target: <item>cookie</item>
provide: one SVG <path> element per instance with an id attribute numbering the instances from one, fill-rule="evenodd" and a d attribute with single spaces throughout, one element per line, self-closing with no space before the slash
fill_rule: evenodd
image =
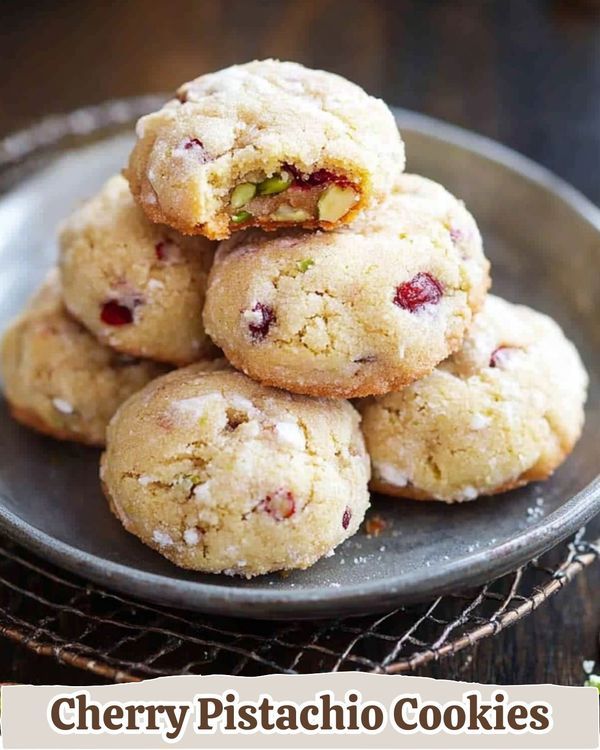
<path id="1" fill-rule="evenodd" d="M 134 196 L 152 221 L 165 223 L 186 234 L 201 234 L 214 239 L 225 239 L 234 232 L 254 225 L 268 230 L 283 226 L 329 229 L 341 223 L 347 223 L 366 206 L 382 200 L 390 190 L 396 173 L 404 167 L 404 147 L 392 114 L 383 102 L 370 96 L 355 84 L 328 72 L 308 69 L 296 63 L 267 60 L 234 66 L 198 78 L 179 87 L 175 98 L 158 111 L 140 119 L 137 125 L 138 140 L 132 152 L 126 173 Z"/>
<path id="2" fill-rule="evenodd" d="M 166 372 L 166 368 L 159 364 L 124 356 L 98 343 L 90 333 L 68 315 L 62 304 L 58 274 L 54 271 L 44 283 L 21 316 L 11 324 L 4 335 L 1 351 L 1 364 L 6 398 L 13 416 L 25 425 L 55 438 L 99 445 L 104 443 L 106 425 L 122 402 L 154 378 Z"/>
<path id="3" fill-rule="evenodd" d="M 109 180 L 97 195 L 80 207 L 63 223 L 60 233 L 60 265 L 65 303 L 70 313 L 82 323 L 102 342 L 124 353 L 179 365 L 187 364 L 207 356 L 214 348 L 204 330 L 201 317 L 207 278 L 214 254 L 214 244 L 204 238 L 184 237 L 164 226 L 151 224 L 131 197 L 126 180 L 119 175 Z"/>
<path id="4" fill-rule="evenodd" d="M 423 377 L 460 345 L 473 312 L 481 306 L 489 283 L 488 267 L 477 226 L 462 204 L 440 186 L 416 175 L 400 175 L 387 202 L 358 218 L 351 226 L 327 232 L 305 233 L 295 229 L 269 234 L 254 230 L 221 243 L 209 278 L 204 315 L 206 330 L 235 366 L 262 383 L 304 394 L 345 398 L 385 393 Z"/>
<path id="5" fill-rule="evenodd" d="M 349 403 L 309 399 L 262 386 L 232 369 L 210 373 L 201 365 L 192 365 L 160 378 L 126 402 L 109 425 L 106 451 L 102 459 L 101 479 L 112 509 L 127 530 L 179 566 L 205 572 L 236 574 L 249 577 L 272 571 L 309 567 L 357 530 L 369 504 L 368 488 L 369 464 L 359 426 L 359 415 Z"/>
<path id="6" fill-rule="evenodd" d="M 401 391 L 358 403 L 364 419 L 362 425 L 373 466 L 372 488 L 383 493 L 417 499 L 435 499 L 449 502 L 472 500 L 478 496 L 497 493 L 547 478 L 571 451 L 581 432 L 584 419 L 583 405 L 586 397 L 587 375 L 575 348 L 552 319 L 527 307 L 515 305 L 490 295 L 482 311 L 478 314 L 461 350 L 443 363 L 429 376 Z"/>

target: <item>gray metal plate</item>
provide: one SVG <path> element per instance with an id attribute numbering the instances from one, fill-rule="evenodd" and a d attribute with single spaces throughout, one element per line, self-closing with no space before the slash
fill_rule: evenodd
<path id="1" fill-rule="evenodd" d="M 598 415 L 600 410 L 599 372 L 600 212 L 574 190 L 533 163 L 488 140 L 415 114 L 396 112 L 407 146 L 410 170 L 437 179 L 465 201 L 479 222 L 492 263 L 495 293 L 552 314 L 578 346 L 592 377 L 584 436 L 569 459 L 547 483 L 462 505 L 452 506 L 375 498 L 373 511 L 388 521 L 385 531 L 373 539 L 361 532 L 308 571 L 260 577 L 251 581 L 181 571 L 126 533 L 108 511 L 97 480 L 98 451 L 74 445 L 58 443 L 30 432 L 13 422 L 0 401 L 0 527 L 9 535 L 47 559 L 105 585 L 153 601 L 199 611 L 259 618 L 304 618 L 375 611 L 486 581 L 505 573 L 566 537 L 600 510 Z M 131 141 L 130 135 L 103 136 L 77 147 L 63 148 L 0 199 L 0 329 L 17 312 L 56 257 L 55 226 L 84 197 L 94 192 L 106 177 L 123 167 Z"/>

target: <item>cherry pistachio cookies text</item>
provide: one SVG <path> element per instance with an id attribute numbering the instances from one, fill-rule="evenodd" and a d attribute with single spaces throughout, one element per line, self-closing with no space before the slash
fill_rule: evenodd
<path id="1" fill-rule="evenodd" d="M 363 429 L 373 464 L 372 488 L 380 492 L 417 499 L 436 499 L 450 502 L 474 499 L 478 496 L 502 492 L 535 481 L 546 479 L 571 451 L 581 433 L 588 378 L 577 351 L 553 320 L 527 307 L 514 305 L 489 295 L 482 311 L 478 314 L 461 350 L 444 362 L 428 377 L 398 392 L 358 402 L 363 415 Z"/>
<path id="2" fill-rule="evenodd" d="M 206 330 L 234 366 L 260 382 L 301 394 L 345 398 L 385 393 L 424 376 L 459 347 L 474 312 L 482 305 L 489 283 L 488 266 L 476 224 L 463 205 L 440 186 L 421 177 L 400 174 L 386 203 L 359 216 L 352 225 L 329 232 L 282 231 L 270 235 L 255 229 L 221 244 L 209 278 L 204 315 Z"/>
<path id="3" fill-rule="evenodd" d="M 267 60 L 238 65 L 200 77 L 180 87 L 174 100 L 167 103 L 161 110 L 140 119 L 137 126 L 138 141 L 132 153 L 126 173 L 133 194 L 151 221 L 167 224 L 186 234 L 202 234 L 213 239 L 224 239 L 236 231 L 254 226 L 269 229 L 285 226 L 328 229 L 351 220 L 361 210 L 384 199 L 392 185 L 395 174 L 404 168 L 404 147 L 392 114 L 383 102 L 366 94 L 360 87 L 332 73 L 308 69 L 296 63 Z"/>
<path id="4" fill-rule="evenodd" d="M 357 531 L 369 504 L 369 461 L 359 427 L 359 415 L 348 402 L 311 399 L 264 387 L 227 367 L 224 361 L 207 365 L 192 365 L 159 378 L 123 405 L 109 426 L 106 452 L 102 458 L 101 478 L 110 505 L 127 530 L 180 566 L 206 572 L 222 572 L 250 577 L 275 570 L 307 568 Z"/>
<path id="5" fill-rule="evenodd" d="M 167 368 L 156 363 L 125 356 L 97 342 L 90 333 L 68 315 L 62 303 L 58 273 L 53 271 L 22 313 L 8 328 L 2 342 L 1 363 L 7 401 L 14 418 L 26 425 L 55 438 L 93 444 L 104 445 L 106 424 L 123 401 L 154 378 L 165 373 Z"/>
<path id="6" fill-rule="evenodd" d="M 204 330 L 201 317 L 208 274 L 213 260 L 214 244 L 202 237 L 184 237 L 168 227 L 151 224 L 134 201 L 123 177 L 117 176 L 110 179 L 95 196 L 80 207 L 63 223 L 60 233 L 60 263 L 65 303 L 70 312 L 102 342 L 119 351 L 177 365 L 185 365 L 210 355 L 215 350 Z"/>

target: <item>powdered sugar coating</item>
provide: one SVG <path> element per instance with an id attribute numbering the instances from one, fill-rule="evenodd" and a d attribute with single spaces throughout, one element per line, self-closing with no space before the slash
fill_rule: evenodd
<path id="1" fill-rule="evenodd" d="M 353 225 L 328 232 L 305 233 L 298 230 L 267 234 L 255 229 L 220 244 L 208 282 L 204 319 L 207 332 L 235 366 L 263 383 L 308 395 L 346 397 L 385 393 L 429 373 L 442 360 L 459 347 L 474 312 L 481 306 L 489 284 L 488 266 L 475 222 L 463 205 L 440 186 L 417 175 L 400 175 L 387 202 L 357 218 Z M 436 279 L 435 290 L 441 289 L 439 296 L 413 293 L 411 306 L 397 305 L 397 290 L 404 283 L 424 275 Z M 463 236 L 460 246 L 451 238 L 450 227 L 462 226 Z M 263 311 L 269 310 L 267 326 Z"/>
<path id="2" fill-rule="evenodd" d="M 515 305 L 490 295 L 465 339 L 462 349 L 444 362 L 429 376 L 399 392 L 359 402 L 359 408 L 363 415 L 362 427 L 373 464 L 372 488 L 383 493 L 418 499 L 436 499 L 450 502 L 475 499 L 478 495 L 491 494 L 547 478 L 571 451 L 581 432 L 584 418 L 583 406 L 586 398 L 587 375 L 575 348 L 552 319 L 527 307 Z M 507 354 L 495 365 L 491 366 L 491 353 L 502 346 Z"/>
<path id="3" fill-rule="evenodd" d="M 111 506 L 128 530 L 180 566 L 210 572 L 225 572 L 249 577 L 274 570 L 308 567 L 357 530 L 368 506 L 369 461 L 359 427 L 359 415 L 348 402 L 311 399 L 265 387 L 230 369 L 210 370 L 204 365 L 193 365 L 160 378 L 127 402 L 111 422 L 102 467 L 103 485 Z"/>
<path id="4" fill-rule="evenodd" d="M 53 271 L 21 315 L 8 328 L 2 341 L 1 362 L 6 397 L 14 417 L 28 426 L 57 438 L 102 445 L 107 423 L 122 402 L 152 379 L 165 372 L 167 367 L 145 360 L 131 360 L 97 342 L 90 333 L 68 315 L 62 304 L 58 274 Z"/>
<path id="5" fill-rule="evenodd" d="M 274 429 L 279 440 L 286 444 L 302 450 L 305 448 L 306 442 L 304 433 L 300 426 L 295 422 L 286 422 L 276 422 Z"/>
<path id="6" fill-rule="evenodd" d="M 179 365 L 202 359 L 214 350 L 204 330 L 201 317 L 207 279 L 214 252 L 213 244 L 204 238 L 186 238 L 165 227 L 151 224 L 131 197 L 126 180 L 119 175 L 110 179 L 93 198 L 81 206 L 63 223 L 60 234 L 61 257 L 60 263 L 65 303 L 71 314 L 81 322 L 101 341 L 122 352 Z"/>
<path id="7" fill-rule="evenodd" d="M 349 221 L 358 211 L 383 199 L 404 164 L 404 148 L 392 114 L 382 101 L 368 95 L 358 86 L 332 73 L 308 69 L 297 63 L 265 60 L 234 66 L 200 77 L 181 86 L 176 97 L 158 111 L 142 118 L 136 128 L 138 141 L 131 155 L 127 174 L 134 196 L 152 221 L 168 224 L 185 233 L 200 233 L 215 239 L 227 238 L 236 227 L 231 225 L 225 209 L 232 188 L 254 174 L 270 177 L 288 163 L 306 175 L 324 170 L 343 176 L 360 188 L 361 199 L 343 221 Z M 316 227 L 318 222 L 300 222 L 305 227 Z"/>

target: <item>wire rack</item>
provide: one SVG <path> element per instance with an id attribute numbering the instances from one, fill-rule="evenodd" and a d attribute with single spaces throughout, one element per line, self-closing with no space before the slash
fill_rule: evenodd
<path id="1" fill-rule="evenodd" d="M 310 622 L 266 622 L 202 616 L 143 603 L 99 588 L 70 574 L 59 571 L 8 542 L 0 542 L 0 634 L 34 651 L 116 682 L 127 682 L 168 675 L 223 673 L 248 676 L 270 673 L 300 673 L 351 670 L 385 673 L 406 672 L 475 644 L 479 640 L 497 633 L 529 614 L 600 556 L 600 539 L 591 542 L 583 528 L 573 539 L 509 575 L 471 591 L 438 598 L 421 605 L 398 608 L 384 614 Z"/>

